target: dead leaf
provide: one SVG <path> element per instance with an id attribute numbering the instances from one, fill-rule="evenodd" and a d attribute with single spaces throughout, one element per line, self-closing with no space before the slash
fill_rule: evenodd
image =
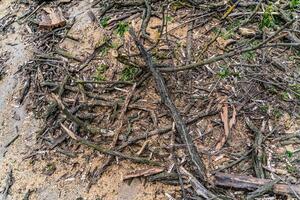
<path id="1" fill-rule="evenodd" d="M 221 117 L 221 119 L 224 125 L 224 133 L 225 133 L 221 138 L 219 142 L 217 144 L 215 149 L 218 151 L 219 150 L 223 147 L 226 142 L 227 139 L 229 135 L 230 130 L 229 126 L 228 115 L 228 105 L 226 102 L 222 108 Z"/>
<path id="2" fill-rule="evenodd" d="M 46 12 L 41 16 L 41 21 L 39 22 L 39 26 L 42 28 L 55 28 L 64 26 L 66 23 L 66 21 L 60 8 L 51 8 L 47 7 L 42 9 Z"/>
<path id="3" fill-rule="evenodd" d="M 78 140 L 78 138 L 75 134 L 73 131 L 72 133 L 72 131 L 62 124 L 60 124 L 61 126 L 70 137 L 75 140 Z"/>
<path id="4" fill-rule="evenodd" d="M 236 118 L 237 114 L 236 110 L 234 106 L 232 106 L 233 108 L 232 118 L 230 119 L 229 124 L 229 128 L 232 129 L 232 128 L 236 123 Z"/>
<path id="5" fill-rule="evenodd" d="M 160 173 L 164 171 L 164 168 L 154 167 L 153 168 L 137 170 L 135 170 L 131 172 L 130 172 L 123 177 L 123 180 L 125 180 L 138 177 L 145 177 L 156 174 Z"/>

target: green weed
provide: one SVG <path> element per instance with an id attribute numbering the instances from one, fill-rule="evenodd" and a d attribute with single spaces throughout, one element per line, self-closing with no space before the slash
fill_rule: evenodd
<path id="1" fill-rule="evenodd" d="M 300 0 L 290 0 L 290 9 L 294 10 L 295 9 L 300 6 Z"/>
<path id="2" fill-rule="evenodd" d="M 259 106 L 260 111 L 264 113 L 267 113 L 269 108 L 269 106 L 267 105 L 263 105 Z"/>
<path id="3" fill-rule="evenodd" d="M 230 39 L 230 37 L 231 39 L 234 34 L 235 33 L 231 30 L 228 31 L 224 32 L 226 33 L 221 33 L 222 38 L 226 40 Z"/>
<path id="4" fill-rule="evenodd" d="M 272 113 L 274 114 L 272 115 L 276 118 L 274 119 L 278 119 L 283 116 L 283 114 L 281 110 L 275 108 Z"/>
<path id="5" fill-rule="evenodd" d="M 100 56 L 106 56 L 108 53 L 109 49 L 110 48 L 106 46 L 102 48 L 101 48 L 100 52 Z"/>
<path id="6" fill-rule="evenodd" d="M 275 23 L 275 21 L 274 17 L 272 13 L 274 9 L 273 5 L 269 5 L 266 9 L 264 13 L 263 14 L 262 19 L 260 25 L 260 29 L 263 29 L 265 27 L 269 28 L 274 27 Z"/>
<path id="7" fill-rule="evenodd" d="M 293 152 L 292 152 L 288 150 L 287 149 L 285 153 L 288 158 L 292 158 L 293 156 Z"/>
<path id="8" fill-rule="evenodd" d="M 44 174 L 48 175 L 52 175 L 56 170 L 56 166 L 52 163 L 48 163 L 43 170 Z"/>
<path id="9" fill-rule="evenodd" d="M 281 95 L 282 100 L 287 101 L 290 99 L 289 96 L 288 92 L 282 92 Z"/>
<path id="10" fill-rule="evenodd" d="M 225 67 L 221 68 L 222 69 L 218 72 L 218 76 L 223 79 L 224 79 L 230 76 L 231 74 L 230 70 L 226 67 Z"/>
<path id="11" fill-rule="evenodd" d="M 105 17 L 101 19 L 100 24 L 103 28 L 106 28 L 108 25 L 108 23 L 110 19 L 109 17 Z"/>
<path id="12" fill-rule="evenodd" d="M 277 94 L 278 92 L 275 86 L 272 85 L 267 88 L 267 89 L 269 93 L 273 94 Z"/>
<path id="13" fill-rule="evenodd" d="M 216 27 L 214 27 L 210 30 L 215 34 L 219 34 L 221 31 L 221 29 Z"/>
<path id="14" fill-rule="evenodd" d="M 251 61 L 254 60 L 256 55 L 255 52 L 251 51 L 247 52 L 242 53 L 242 55 L 241 55 L 243 60 L 247 61 Z"/>
<path id="15" fill-rule="evenodd" d="M 294 90 L 294 94 L 296 98 L 300 100 L 300 84 L 290 84 L 289 87 L 293 92 Z"/>
<path id="16" fill-rule="evenodd" d="M 124 68 L 121 74 L 121 78 L 119 78 L 123 81 L 132 81 L 135 77 L 138 71 L 138 68 L 132 66 L 128 66 Z"/>
<path id="17" fill-rule="evenodd" d="M 125 33 L 129 30 L 129 26 L 127 22 L 119 22 L 117 25 L 116 32 L 120 37 L 124 37 Z"/>
<path id="18" fill-rule="evenodd" d="M 286 169 L 287 167 L 287 171 L 291 174 L 297 174 L 297 167 L 293 166 L 294 165 L 287 164 Z"/>
<path id="19" fill-rule="evenodd" d="M 176 1 L 174 2 L 170 5 L 170 6 L 173 11 L 176 11 L 183 8 L 188 7 L 192 7 L 186 3 L 182 1 Z"/>
<path id="20" fill-rule="evenodd" d="M 108 67 L 108 66 L 104 64 L 102 64 L 98 66 L 93 76 L 93 78 L 97 81 L 104 81 L 106 80 L 106 76 L 105 78 L 104 73 L 107 71 Z"/>
<path id="21" fill-rule="evenodd" d="M 232 38 L 232 37 L 235 33 L 236 28 L 240 26 L 241 23 L 240 20 L 237 20 L 230 24 L 229 23 L 225 32 L 221 32 L 221 37 L 222 35 L 223 39 L 227 40 L 231 38 Z"/>

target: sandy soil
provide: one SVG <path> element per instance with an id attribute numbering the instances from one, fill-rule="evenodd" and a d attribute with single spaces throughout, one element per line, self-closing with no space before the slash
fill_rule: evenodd
<path id="1" fill-rule="evenodd" d="M 22 26 L 15 22 L 13 25 L 14 31 L 10 31 L 4 35 L 0 35 L 0 55 L 4 52 L 10 53 L 10 57 L 6 64 L 6 74 L 3 80 L 0 81 L 0 192 L 5 187 L 5 179 L 10 167 L 13 172 L 13 184 L 11 188 L 7 199 L 12 200 L 22 199 L 29 190 L 32 191 L 29 199 L 45 200 L 70 199 L 96 199 L 111 200 L 116 199 L 125 200 L 140 199 L 138 200 L 162 199 L 166 199 L 165 192 L 174 193 L 174 188 L 168 187 L 161 184 L 145 184 L 143 180 L 136 179 L 130 184 L 122 181 L 122 176 L 130 170 L 137 168 L 133 165 L 130 165 L 125 162 L 111 168 L 108 171 L 88 193 L 86 190 L 87 184 L 86 173 L 95 166 L 100 165 L 103 159 L 103 155 L 97 155 L 93 158 L 87 158 L 84 153 L 75 158 L 68 158 L 55 152 L 37 152 L 38 155 L 36 160 L 26 159 L 37 146 L 35 137 L 35 133 L 39 128 L 39 122 L 35 120 L 32 113 L 26 111 L 26 105 L 19 106 L 17 102 L 23 83 L 16 73 L 19 67 L 31 58 L 33 45 L 26 42 L 26 27 Z M 11 8 L 13 0 L 0 0 L 0 18 L 6 15 Z M 75 10 L 77 12 L 69 11 L 74 15 L 79 14 L 83 11 L 89 9 L 88 1 L 82 1 Z M 45 171 L 50 165 L 54 165 L 56 169 L 52 175 L 46 175 Z M 20 135 L 13 143 L 6 148 L 5 145 L 17 135 Z M 19 15 L 24 11 L 21 7 L 17 13 Z M 25 104 L 31 100 L 26 98 Z M 83 153 L 89 150 L 83 149 Z"/>

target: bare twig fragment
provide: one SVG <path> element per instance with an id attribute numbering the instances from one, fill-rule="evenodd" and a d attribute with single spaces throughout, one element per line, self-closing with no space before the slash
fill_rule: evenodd
<path id="1" fill-rule="evenodd" d="M 164 168 L 154 167 L 152 168 L 139 170 L 135 170 L 131 172 L 130 172 L 123 177 L 123 180 L 125 180 L 138 177 L 145 177 L 156 174 L 160 173 L 164 171 Z"/>

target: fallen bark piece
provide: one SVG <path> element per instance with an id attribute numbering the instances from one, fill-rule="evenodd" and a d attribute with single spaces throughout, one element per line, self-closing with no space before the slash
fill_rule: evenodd
<path id="1" fill-rule="evenodd" d="M 245 176 L 237 175 L 222 173 L 216 173 L 214 177 L 214 182 L 216 186 L 229 187 L 229 188 L 238 189 L 244 189 L 252 191 L 257 189 L 271 182 L 273 180 L 267 179 L 262 179 L 249 176 Z M 279 184 L 278 183 L 274 184 L 271 191 L 277 194 L 281 194 L 286 195 L 286 194 L 293 195 L 297 194 L 300 195 L 300 184 L 296 185 Z"/>
<path id="2" fill-rule="evenodd" d="M 260 187 L 256 190 L 248 194 L 246 198 L 247 200 L 251 200 L 263 195 L 264 194 L 269 192 L 272 191 L 273 186 L 277 183 L 278 183 L 280 179 L 278 178 L 276 179 L 271 181 L 264 185 Z"/>
<path id="3" fill-rule="evenodd" d="M 41 21 L 39 22 L 39 26 L 42 28 L 50 29 L 64 26 L 66 23 L 66 21 L 60 8 L 51 8 L 47 7 L 42 9 L 46 12 L 42 15 L 41 16 Z"/>
<path id="4" fill-rule="evenodd" d="M 131 172 L 130 172 L 123 177 L 123 181 L 129 179 L 139 177 L 145 177 L 160 173 L 164 171 L 164 168 L 157 167 L 153 167 L 153 168 L 137 170 L 135 170 Z"/>

